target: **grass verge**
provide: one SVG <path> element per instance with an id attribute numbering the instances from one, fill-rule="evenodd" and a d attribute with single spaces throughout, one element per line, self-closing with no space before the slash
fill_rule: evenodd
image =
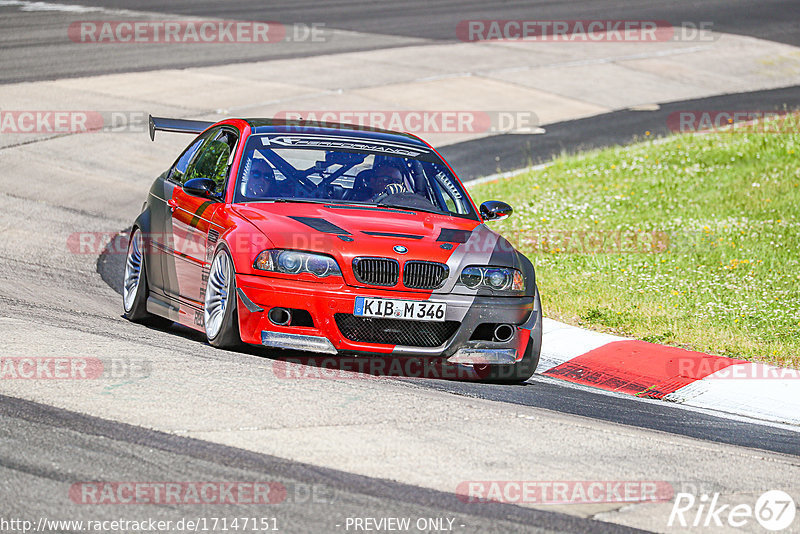
<path id="1" fill-rule="evenodd" d="M 504 200 L 515 206 L 514 216 L 491 224 L 530 257 L 536 267 L 545 314 L 557 320 L 597 330 L 714 354 L 800 368 L 800 125 L 796 115 L 789 121 L 783 119 L 781 133 L 748 132 L 741 128 L 705 134 L 689 134 L 558 158 L 546 168 L 470 188 L 477 203 L 490 199 Z"/>

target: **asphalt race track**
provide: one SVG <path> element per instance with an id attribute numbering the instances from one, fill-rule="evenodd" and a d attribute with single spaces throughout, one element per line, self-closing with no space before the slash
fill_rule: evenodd
<path id="1" fill-rule="evenodd" d="M 796 430 L 756 424 L 746 421 L 717 417 L 712 414 L 678 408 L 662 402 L 635 398 L 625 395 L 613 395 L 535 375 L 525 386 L 488 385 L 476 383 L 445 380 L 422 380 L 410 378 L 404 381 L 419 387 L 425 387 L 465 396 L 528 406 L 628 425 L 740 446 L 796 455 L 800 454 L 800 444 Z M 98 274 L 122 297 L 121 281 L 124 270 L 124 255 L 104 253 L 98 259 Z M 188 336 L 204 344 L 202 337 L 191 332 Z M 302 357 L 301 353 L 292 355 L 296 358 Z M 258 354 L 258 348 L 252 352 Z"/>
<path id="2" fill-rule="evenodd" d="M 91 478 L 101 473 L 108 479 L 117 480 L 133 477 L 139 480 L 175 480 L 188 473 L 199 480 L 261 480 L 265 478 L 283 484 L 287 490 L 286 502 L 281 503 L 279 530 L 313 532 L 328 531 L 352 516 L 440 517 L 446 515 L 475 532 L 501 532 L 524 529 L 534 532 L 561 532 L 588 533 L 600 528 L 605 532 L 625 534 L 641 531 L 608 523 L 601 523 L 552 512 L 492 504 L 476 507 L 460 501 L 454 495 L 287 461 L 283 459 L 111 422 L 9 397 L 0 397 L 0 417 L 5 451 L 1 467 L 6 485 L 18 485 L 17 500 L 27 505 L 15 514 L 12 502 L 9 515 L 31 514 L 30 504 L 53 492 L 56 483 L 73 481 L 76 475 Z M 184 516 L 246 516 L 252 513 L 246 505 L 224 507 L 196 506 L 181 510 Z M 146 509 L 147 516 L 157 519 L 175 519 L 175 510 L 165 505 Z M 43 458 L 66 458 L 70 461 L 55 467 L 30 461 L 31 451 Z M 60 511 L 50 503 L 41 503 L 41 513 L 56 516 Z"/>
<path id="3" fill-rule="evenodd" d="M 183 328 L 157 329 L 122 320 L 120 288 L 124 256 L 107 250 L 97 258 L 62 258 L 48 252 L 64 245 L 60 234 L 89 226 L 122 230 L 131 221 L 104 210 L 103 194 L 91 195 L 80 205 L 80 188 L 59 177 L 71 163 L 41 156 L 41 164 L 57 185 L 32 185 L 31 195 L 0 193 L 0 208 L 10 214 L 0 227 L 14 244 L 0 247 L 0 342 L 11 355 L 77 353 L 120 358 L 147 357 L 157 371 L 147 380 L 117 380 L 97 389 L 5 383 L 0 395 L 0 517 L 106 519 L 137 516 L 164 519 L 255 515 L 251 505 L 77 506 L 68 493 L 73 484 L 90 481 L 270 480 L 286 488 L 285 500 L 256 514 L 275 517 L 284 532 L 345 532 L 348 517 L 450 518 L 457 532 L 615 532 L 664 531 L 671 504 L 558 506 L 540 507 L 461 502 L 454 493 L 459 482 L 470 480 L 667 480 L 676 491 L 698 489 L 749 498 L 778 487 L 798 493 L 800 435 L 795 429 L 572 386 L 537 376 L 522 386 L 496 386 L 441 380 L 368 378 L 363 380 L 276 380 L 275 361 L 258 348 L 234 352 L 212 350 L 200 335 Z M 462 19 L 647 18 L 673 22 L 713 20 L 715 30 L 800 46 L 800 2 L 775 0 L 650 1 L 505 2 L 495 5 L 484 2 L 286 2 L 272 7 L 240 1 L 85 1 L 58 4 L 102 7 L 96 11 L 61 8 L 21 10 L 0 1 L 0 84 L 331 54 L 453 40 L 452 27 Z M 666 135 L 665 116 L 676 109 L 775 109 L 800 105 L 799 86 L 662 104 L 656 111 L 622 111 L 547 125 L 547 135 L 498 135 L 445 146 L 441 152 L 465 180 L 549 159 L 558 153 L 629 142 L 644 134 Z M 71 43 L 60 29 L 77 19 L 174 19 L 178 17 L 275 20 L 285 23 L 321 23 L 338 34 L 329 46 L 219 47 L 199 52 L 196 47 L 123 46 L 101 50 Z M 139 207 L 149 176 L 139 184 L 109 185 L 108 202 Z M 36 217 L 41 244 L 16 235 L 12 219 L 29 222 Z"/>
<path id="4" fill-rule="evenodd" d="M 192 47 L 150 48 L 142 55 L 140 46 L 114 45 L 113 54 L 73 45 L 63 32 L 53 31 L 72 18 L 87 19 L 85 15 L 43 11 L 36 12 L 36 24 L 30 21 L 30 14 L 16 14 L 2 21 L 0 40 L 4 53 L 0 63 L 0 82 L 23 81 L 162 68 L 210 65 L 331 53 L 415 44 L 421 41 L 453 41 L 453 29 L 460 20 L 533 18 L 551 20 L 582 18 L 664 20 L 672 23 L 712 21 L 716 31 L 741 34 L 793 45 L 800 44 L 796 21 L 800 18 L 800 5 L 790 0 L 739 1 L 715 0 L 688 3 L 679 1 L 663 2 L 656 0 L 595 2 L 588 0 L 565 2 L 526 1 L 489 4 L 481 1 L 451 2 L 428 2 L 421 0 L 398 2 L 326 2 L 323 7 L 314 1 L 288 2 L 273 5 L 237 0 L 222 2 L 181 0 L 172 2 L 115 0 L 106 2 L 89 0 L 60 2 L 66 4 L 121 9 L 131 12 L 123 17 L 138 20 L 167 15 L 233 19 L 277 21 L 283 23 L 322 23 L 327 28 L 363 33 L 356 39 L 338 38 L 322 47 L 256 47 L 231 47 L 199 53 Z M 90 11 L 91 19 L 120 18 L 120 14 L 106 15 Z"/>

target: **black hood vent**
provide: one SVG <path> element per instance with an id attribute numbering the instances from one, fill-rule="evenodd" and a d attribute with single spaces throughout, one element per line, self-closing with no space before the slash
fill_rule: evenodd
<path id="1" fill-rule="evenodd" d="M 424 235 L 409 234 L 388 232 L 368 231 L 362 231 L 364 234 L 377 237 L 386 237 L 408 239 L 414 239 L 416 240 L 423 239 Z"/>
<path id="2" fill-rule="evenodd" d="M 320 232 L 325 233 L 339 235 L 351 235 L 349 232 L 326 220 L 321 218 L 311 217 L 290 216 L 289 218 L 293 219 L 310 227 Z"/>
<path id="3" fill-rule="evenodd" d="M 468 230 L 453 229 L 443 228 L 441 231 L 437 241 L 441 242 L 462 243 L 466 243 L 469 239 L 471 235 L 472 231 Z"/>

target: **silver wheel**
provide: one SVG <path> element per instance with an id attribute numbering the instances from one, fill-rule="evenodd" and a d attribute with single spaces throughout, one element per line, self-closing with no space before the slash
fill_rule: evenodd
<path id="1" fill-rule="evenodd" d="M 141 280 L 143 252 L 142 251 L 142 241 L 141 232 L 137 229 L 134 233 L 129 246 L 128 251 L 123 284 L 123 302 L 125 311 L 130 312 L 133 308 Z"/>
<path id="2" fill-rule="evenodd" d="M 221 329 L 225 315 L 226 308 L 228 304 L 228 295 L 231 273 L 230 263 L 228 256 L 225 252 L 221 252 L 216 255 L 211 266 L 205 294 L 204 321 L 207 337 L 211 339 L 215 338 L 219 333 Z"/>

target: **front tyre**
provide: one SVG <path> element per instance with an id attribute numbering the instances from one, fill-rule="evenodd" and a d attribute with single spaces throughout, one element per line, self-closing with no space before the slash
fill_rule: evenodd
<path id="1" fill-rule="evenodd" d="M 204 310 L 204 322 L 206 335 L 209 343 L 213 346 L 219 348 L 233 348 L 241 345 L 241 339 L 239 333 L 234 269 L 232 259 L 226 249 L 222 248 L 216 253 L 212 261 L 205 293 Z"/>
<path id="2" fill-rule="evenodd" d="M 482 382 L 500 384 L 514 384 L 526 382 L 534 374 L 540 358 L 542 339 L 542 313 L 540 297 L 537 286 L 535 293 L 534 314 L 538 312 L 539 316 L 531 332 L 527 347 L 522 359 L 513 365 L 490 365 L 474 366 L 475 371 Z"/>

